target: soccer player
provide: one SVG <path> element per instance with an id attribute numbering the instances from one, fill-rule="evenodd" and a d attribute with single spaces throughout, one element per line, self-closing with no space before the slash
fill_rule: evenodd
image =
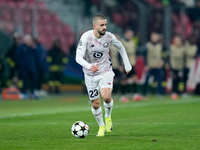
<path id="1" fill-rule="evenodd" d="M 113 128 L 112 124 L 111 115 L 112 110 L 113 106 L 113 100 L 111 96 L 113 84 L 113 80 L 114 74 L 112 70 L 112 64 L 110 60 L 109 51 L 111 45 L 115 46 L 119 52 L 123 60 L 125 67 L 126 72 L 129 73 L 132 68 L 129 61 L 124 47 L 119 40 L 117 40 L 115 36 L 111 32 L 106 32 L 107 26 L 107 21 L 105 17 L 101 15 L 96 15 L 93 19 L 93 30 L 88 31 L 83 34 L 79 42 L 76 53 L 76 60 L 83 68 L 87 90 L 89 95 L 89 97 L 92 103 L 92 112 L 96 120 L 99 125 L 99 130 L 96 136 L 104 136 L 105 132 L 111 132 Z M 100 105 L 100 93 L 104 101 L 105 115 L 105 125 L 104 122 L 102 113 L 102 109 Z"/>

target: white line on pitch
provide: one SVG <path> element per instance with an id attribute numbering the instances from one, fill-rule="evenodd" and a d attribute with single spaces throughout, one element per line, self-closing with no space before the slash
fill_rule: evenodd
<path id="1" fill-rule="evenodd" d="M 199 100 L 187 101 L 179 100 L 181 101 L 175 101 L 176 102 L 172 101 L 162 101 L 150 103 L 127 103 L 130 105 L 127 105 L 123 103 L 121 103 L 125 105 L 118 105 L 113 107 L 113 109 L 131 108 L 133 107 L 134 108 L 142 107 L 153 106 L 169 104 L 183 104 L 191 103 L 195 103 L 199 102 Z M 81 112 L 90 111 L 90 106 L 84 108 L 70 109 L 66 108 L 66 110 L 59 111 L 55 112 L 43 113 L 37 113 L 23 114 L 15 115 L 5 116 L 1 116 L 0 119 L 2 119 L 18 117 L 34 116 L 41 115 L 49 115 L 53 114 L 66 113 Z"/>

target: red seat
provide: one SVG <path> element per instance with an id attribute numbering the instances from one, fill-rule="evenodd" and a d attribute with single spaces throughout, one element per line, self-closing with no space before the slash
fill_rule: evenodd
<path id="1" fill-rule="evenodd" d="M 74 34 L 70 34 L 68 37 L 68 41 L 70 46 L 72 46 L 74 44 L 75 40 Z"/>
<path id="2" fill-rule="evenodd" d="M 26 0 L 26 2 L 27 6 L 32 7 L 34 7 L 36 5 L 36 1 L 34 0 Z"/>
<path id="3" fill-rule="evenodd" d="M 28 25 L 25 25 L 24 28 L 24 33 L 27 34 L 32 34 L 32 26 Z"/>
<path id="4" fill-rule="evenodd" d="M 4 10 L 2 14 L 1 15 L 1 19 L 8 22 L 13 22 L 14 17 L 13 14 L 12 10 L 10 11 L 8 10 Z"/>
<path id="5" fill-rule="evenodd" d="M 14 26 L 12 22 L 8 23 L 7 23 L 5 27 L 5 30 L 4 31 L 9 34 L 12 34 L 14 31 Z"/>
<path id="6" fill-rule="evenodd" d="M 0 6 L 2 6 L 6 5 L 6 2 L 4 1 L 0 1 Z"/>
<path id="7" fill-rule="evenodd" d="M 56 14 L 52 14 L 51 17 L 51 22 L 54 24 L 56 24 L 60 23 L 58 16 Z"/>
<path id="8" fill-rule="evenodd" d="M 54 30 L 55 34 L 58 34 L 59 35 L 63 33 L 63 29 L 62 26 L 58 25 L 56 25 L 55 27 L 54 25 Z"/>
<path id="9" fill-rule="evenodd" d="M 50 14 L 46 13 L 42 14 L 41 18 L 42 16 L 42 22 L 44 23 L 45 22 L 46 23 L 50 23 L 51 22 L 51 18 Z"/>
<path id="10" fill-rule="evenodd" d="M 63 28 L 64 34 L 71 34 L 72 32 L 71 28 L 67 25 L 66 25 L 63 27 L 64 29 Z"/>
<path id="11" fill-rule="evenodd" d="M 42 9 L 46 9 L 47 7 L 45 2 L 38 1 L 36 4 L 38 8 Z"/>
<path id="12" fill-rule="evenodd" d="M 53 29 L 51 25 L 49 24 L 47 24 L 43 27 L 44 31 L 43 33 L 47 35 L 50 35 L 53 31 Z"/>
<path id="13" fill-rule="evenodd" d="M 29 13 L 24 12 L 23 17 L 25 23 L 31 23 L 32 19 L 32 15 Z"/>
<path id="14" fill-rule="evenodd" d="M 116 12 L 112 15 L 112 21 L 116 23 L 117 25 L 121 26 L 122 24 L 122 17 L 120 13 Z"/>
<path id="15" fill-rule="evenodd" d="M 23 1 L 17 1 L 16 6 L 17 8 L 21 8 L 25 7 L 26 3 Z"/>
<path id="16" fill-rule="evenodd" d="M 40 34 L 42 34 L 44 31 L 43 25 L 39 24 L 37 26 L 37 32 Z"/>
<path id="17" fill-rule="evenodd" d="M 13 10 L 16 6 L 16 3 L 13 1 L 8 1 L 7 3 L 8 7 L 12 8 Z"/>

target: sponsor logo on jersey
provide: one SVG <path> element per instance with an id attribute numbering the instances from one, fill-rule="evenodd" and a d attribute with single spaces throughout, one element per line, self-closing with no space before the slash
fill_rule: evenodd
<path id="1" fill-rule="evenodd" d="M 96 52 L 92 55 L 96 58 L 101 58 L 103 55 L 104 54 L 100 52 Z"/>

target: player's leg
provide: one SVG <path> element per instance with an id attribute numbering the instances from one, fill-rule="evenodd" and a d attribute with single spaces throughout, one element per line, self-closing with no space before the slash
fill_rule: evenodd
<path id="1" fill-rule="evenodd" d="M 187 82 L 188 78 L 189 70 L 188 68 L 184 68 L 183 73 L 183 82 L 184 86 L 183 93 L 183 97 L 187 97 L 188 96 L 187 93 Z"/>
<path id="2" fill-rule="evenodd" d="M 100 105 L 100 98 L 99 98 L 95 100 L 92 100 L 92 106 L 91 110 L 92 108 L 92 112 L 99 126 L 99 130 L 97 134 L 97 136 L 104 136 L 105 134 L 105 125 L 103 119 L 102 109 Z"/>
<path id="3" fill-rule="evenodd" d="M 111 95 L 112 89 L 110 88 L 102 88 L 101 91 L 101 95 L 104 101 L 105 113 L 105 117 L 107 118 L 111 117 L 111 115 L 113 104 L 113 98 L 112 100 Z"/>
<path id="4" fill-rule="evenodd" d="M 171 70 L 172 76 L 172 90 L 171 99 L 178 99 L 178 94 L 177 96 L 178 90 L 178 86 L 177 88 L 178 82 L 177 78 L 178 80 L 178 71 L 174 70 Z"/>
<path id="5" fill-rule="evenodd" d="M 35 69 L 31 69 L 33 70 L 29 71 L 29 77 L 31 81 L 31 99 L 37 99 L 38 98 L 38 94 L 37 96 L 35 92 L 36 91 L 37 83 L 37 73 Z"/>
<path id="6" fill-rule="evenodd" d="M 27 90 L 27 77 L 28 77 L 27 73 L 28 75 L 27 70 L 23 69 L 20 69 L 20 73 L 23 84 L 22 89 L 21 87 L 21 92 L 23 95 L 22 99 L 28 99 L 27 92 L 26 94 Z"/>
<path id="7" fill-rule="evenodd" d="M 126 97 L 127 91 L 127 76 L 124 71 L 122 74 L 121 72 L 121 83 L 120 81 L 121 88 L 120 86 L 121 90 L 121 95 L 123 96 L 120 97 L 120 101 L 123 102 L 127 102 L 130 100 Z"/>
<path id="8" fill-rule="evenodd" d="M 137 76 L 135 70 L 135 66 L 132 66 L 132 69 L 127 76 L 128 78 L 128 80 L 127 81 L 130 86 L 130 88 L 133 94 L 133 98 L 131 98 L 135 101 L 139 101 L 142 100 L 142 96 L 141 95 L 140 96 L 138 92 L 137 81 Z"/>
<path id="9" fill-rule="evenodd" d="M 111 117 L 112 110 L 113 106 L 113 100 L 111 96 L 112 92 L 113 84 L 114 73 L 112 72 L 105 74 L 102 79 L 101 79 L 99 83 L 101 90 L 101 95 L 104 101 L 105 114 L 106 128 L 106 132 L 111 132 L 113 128 Z"/>
<path id="10" fill-rule="evenodd" d="M 142 96 L 138 93 L 138 88 L 137 79 L 137 75 L 135 74 L 132 76 L 133 80 L 132 87 L 134 95 L 133 93 L 133 99 L 134 101 L 138 101 L 142 100 Z"/>
<path id="11" fill-rule="evenodd" d="M 145 81 L 143 87 L 143 96 L 145 100 L 146 98 L 148 86 L 148 82 L 151 75 L 151 71 L 153 71 L 151 69 L 147 72 Z"/>
<path id="12" fill-rule="evenodd" d="M 158 90 L 158 95 L 161 99 L 163 95 L 163 89 L 162 84 L 163 76 L 162 69 L 157 69 L 156 71 L 156 75 L 158 83 L 157 92 Z"/>
<path id="13" fill-rule="evenodd" d="M 85 75 L 85 82 L 87 89 L 89 97 L 92 103 L 92 105 L 91 109 L 94 116 L 99 126 L 99 130 L 97 134 L 97 136 L 104 136 L 105 134 L 105 125 L 103 119 L 102 109 L 100 105 L 100 95 L 98 82 L 95 82 L 94 77 L 89 76 Z"/>
<path id="14" fill-rule="evenodd" d="M 113 106 L 113 98 L 112 100 L 111 95 L 112 89 L 110 88 L 102 88 L 101 91 L 101 95 L 104 101 L 103 104 L 104 102 L 105 116 L 106 128 L 106 132 L 111 132 L 113 128 L 111 117 L 112 110 Z"/>

